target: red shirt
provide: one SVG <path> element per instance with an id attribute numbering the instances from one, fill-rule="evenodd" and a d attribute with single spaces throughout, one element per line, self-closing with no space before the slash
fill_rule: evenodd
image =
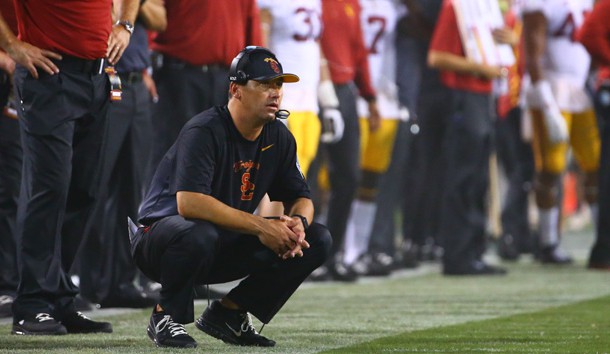
<path id="1" fill-rule="evenodd" d="M 354 81 L 360 90 L 360 95 L 366 99 L 374 98 L 376 94 L 371 82 L 368 63 L 367 52 L 364 43 L 360 21 L 360 7 L 357 0 L 322 0 L 322 18 L 324 29 L 321 38 L 321 46 L 328 63 L 333 84 L 343 84 Z"/>
<path id="2" fill-rule="evenodd" d="M 610 0 L 599 0 L 596 4 L 593 10 L 586 18 L 584 23 L 579 31 L 578 36 L 579 41 L 583 44 L 594 59 L 601 62 L 604 65 L 610 65 L 610 21 L 607 16 L 610 15 Z"/>
<path id="3" fill-rule="evenodd" d="M 17 35 L 18 31 L 17 21 L 15 11 L 14 5 L 12 0 L 0 0 L 0 12 L 5 21 L 14 34 Z"/>
<path id="4" fill-rule="evenodd" d="M 26 1 L 14 0 L 15 9 L 18 21 L 19 37 L 22 40 L 40 48 L 50 50 L 55 52 L 85 59 L 93 59 L 105 57 L 107 48 L 107 44 L 112 25 L 111 12 L 112 0 L 30 0 Z"/>
<path id="5" fill-rule="evenodd" d="M 202 65 L 221 64 L 229 67 L 233 58 L 247 45 L 262 45 L 262 38 L 259 11 L 255 0 L 166 0 L 165 5 L 167 12 L 167 27 L 164 32 L 156 34 L 151 45 L 151 49 L 181 60 L 193 65 Z"/>
<path id="6" fill-rule="evenodd" d="M 456 17 L 453 6 L 453 0 L 444 0 L 434 32 L 430 46 L 430 50 L 441 52 L 445 52 L 465 57 Z M 441 80 L 448 88 L 457 89 L 479 93 L 491 93 L 492 88 L 491 81 L 468 74 L 464 74 L 445 70 L 441 70 Z"/>

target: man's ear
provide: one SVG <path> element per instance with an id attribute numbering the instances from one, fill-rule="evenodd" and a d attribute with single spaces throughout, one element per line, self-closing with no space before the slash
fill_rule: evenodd
<path id="1" fill-rule="evenodd" d="M 230 92 L 232 96 L 233 97 L 237 99 L 241 99 L 241 86 L 233 82 L 231 82 L 230 85 Z"/>

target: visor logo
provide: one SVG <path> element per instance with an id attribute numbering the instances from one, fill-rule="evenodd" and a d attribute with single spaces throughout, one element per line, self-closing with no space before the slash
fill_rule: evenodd
<path id="1" fill-rule="evenodd" d="M 281 72 L 277 61 L 272 58 L 265 58 L 264 61 L 268 63 L 273 71 L 276 73 L 280 73 Z"/>

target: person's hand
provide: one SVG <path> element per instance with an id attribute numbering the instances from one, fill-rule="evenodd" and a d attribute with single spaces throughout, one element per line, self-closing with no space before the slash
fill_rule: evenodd
<path id="1" fill-rule="evenodd" d="M 497 43 L 504 44 L 512 45 L 513 46 L 518 44 L 519 38 L 513 30 L 507 27 L 495 29 L 491 32 L 494 39 Z"/>
<path id="2" fill-rule="evenodd" d="M 559 110 L 549 109 L 543 109 L 543 115 L 546 129 L 549 140 L 553 143 L 560 143 L 568 141 L 568 130 L 567 125 L 565 119 L 561 114 Z"/>
<path id="3" fill-rule="evenodd" d="M 110 64 L 114 65 L 118 62 L 128 45 L 130 40 L 131 34 L 127 31 L 123 25 L 119 24 L 115 24 L 113 27 L 108 39 L 108 45 L 106 55 Z"/>
<path id="4" fill-rule="evenodd" d="M 159 99 L 158 93 L 155 82 L 154 81 L 152 77 L 146 69 L 143 73 L 142 79 L 144 84 L 149 92 L 151 96 L 153 103 L 157 103 Z"/>
<path id="5" fill-rule="evenodd" d="M 486 79 L 491 80 L 502 77 L 506 77 L 508 74 L 508 70 L 509 69 L 498 66 L 493 66 L 482 64 L 481 63 L 479 69 L 477 73 L 480 76 L 484 77 Z"/>
<path id="6" fill-rule="evenodd" d="M 343 136 L 345 125 L 341 113 L 338 109 L 334 108 L 324 108 L 322 114 L 322 132 L 320 138 L 321 142 L 331 144 L 340 141 Z"/>
<path id="7" fill-rule="evenodd" d="M 566 142 L 568 139 L 568 131 L 567 124 L 553 95 L 550 83 L 545 80 L 540 80 L 533 85 L 534 108 L 535 107 L 539 108 L 542 112 L 547 133 L 549 140 L 553 143 L 557 143 Z"/>
<path id="8" fill-rule="evenodd" d="M 280 217 L 280 220 L 284 220 L 289 228 L 298 236 L 298 240 L 293 248 L 282 255 L 282 258 L 285 259 L 303 256 L 303 249 L 306 249 L 310 247 L 309 243 L 305 239 L 305 229 L 302 220 L 298 217 L 289 217 L 285 215 Z"/>
<path id="9" fill-rule="evenodd" d="M 293 220 L 288 217 L 283 216 L 278 219 L 266 219 L 266 226 L 262 232 L 258 236 L 261 243 L 272 250 L 276 254 L 280 257 L 285 259 L 284 256 L 294 250 L 299 243 L 299 237 L 289 226 L 287 218 Z"/>
<path id="10" fill-rule="evenodd" d="M 62 58 L 60 54 L 47 50 L 41 49 L 26 42 L 23 42 L 19 40 L 15 40 L 6 49 L 8 54 L 14 61 L 27 69 L 34 78 L 38 79 L 39 75 L 38 74 L 37 68 L 39 68 L 51 75 L 59 73 L 59 69 L 51 59 L 61 60 Z"/>

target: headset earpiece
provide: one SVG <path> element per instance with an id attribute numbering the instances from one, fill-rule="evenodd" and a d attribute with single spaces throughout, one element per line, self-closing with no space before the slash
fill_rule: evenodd
<path id="1" fill-rule="evenodd" d="M 242 68 L 246 65 L 239 65 L 243 61 L 249 62 L 249 58 L 250 54 L 256 51 L 263 51 L 267 53 L 276 60 L 276 55 L 264 47 L 252 46 L 247 46 L 234 58 L 231 64 L 229 72 L 229 80 L 238 84 L 246 84 L 249 79 L 248 74 L 242 70 L 238 70 L 238 68 Z"/>

